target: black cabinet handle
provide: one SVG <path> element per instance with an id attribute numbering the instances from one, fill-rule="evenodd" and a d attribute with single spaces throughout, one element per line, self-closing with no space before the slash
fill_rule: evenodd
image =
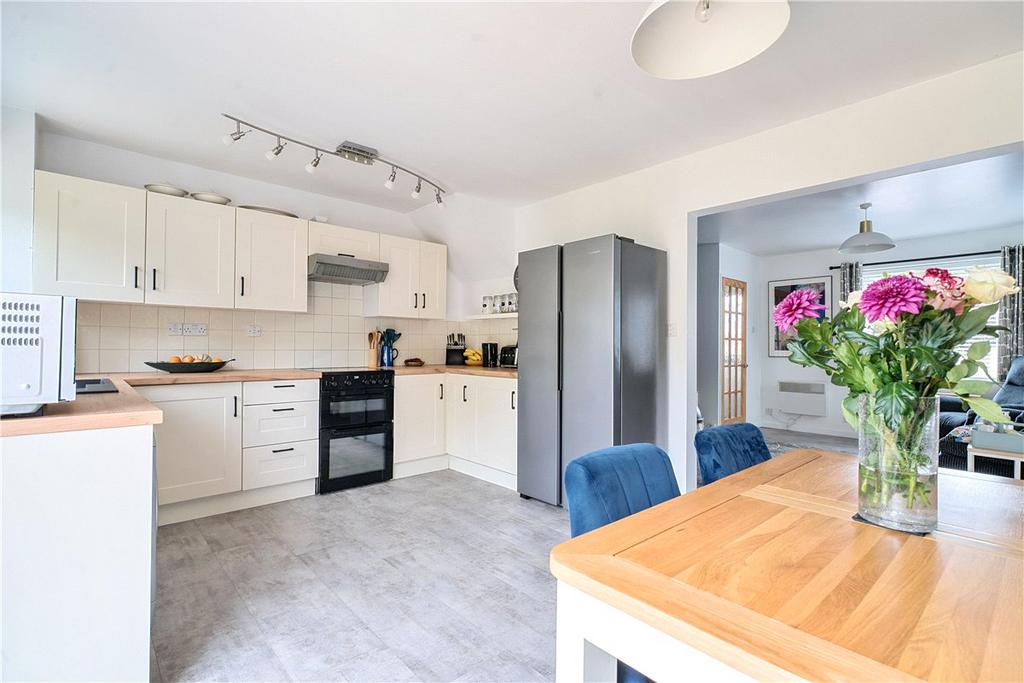
<path id="1" fill-rule="evenodd" d="M 440 391 L 440 400 L 444 400 L 444 385 L 442 382 L 440 385 L 439 383 Z"/>
<path id="2" fill-rule="evenodd" d="M 466 402 L 467 400 L 466 394 L 467 390 L 467 385 L 464 385 L 463 388 L 463 401 Z"/>
<path id="3" fill-rule="evenodd" d="M 238 396 L 234 396 L 233 399 L 234 399 L 234 403 L 233 416 L 237 418 L 238 416 Z"/>
<path id="4" fill-rule="evenodd" d="M 356 257 L 352 254 L 342 253 L 337 253 L 338 256 L 355 258 Z"/>
<path id="5" fill-rule="evenodd" d="M 414 308 L 419 308 L 419 295 L 418 293 L 414 293 Z"/>
<path id="6" fill-rule="evenodd" d="M 155 291 L 157 288 L 157 269 L 154 267 L 152 270 L 152 289 Z"/>
<path id="7" fill-rule="evenodd" d="M 511 393 L 511 409 L 514 410 L 516 409 L 516 392 L 514 389 Z"/>
<path id="8" fill-rule="evenodd" d="M 295 411 L 294 407 L 289 407 L 291 408 L 282 408 L 272 409 L 272 412 L 280 412 Z"/>
<path id="9" fill-rule="evenodd" d="M 134 288 L 139 288 L 139 267 L 135 265 L 134 270 L 134 282 L 133 284 Z"/>
<path id="10" fill-rule="evenodd" d="M 241 275 L 241 289 L 240 296 L 244 296 L 245 294 L 245 277 Z"/>
<path id="11" fill-rule="evenodd" d="M 423 293 L 422 294 L 423 304 L 422 308 L 425 310 L 427 307 L 427 297 L 425 292 Z"/>
<path id="12" fill-rule="evenodd" d="M 294 451 L 294 448 L 289 447 L 291 448 L 277 449 L 272 449 L 272 453 L 277 454 L 275 453 L 280 453 Z"/>
<path id="13" fill-rule="evenodd" d="M 293 384 L 288 384 L 284 385 L 273 385 L 273 388 L 293 388 L 297 385 Z"/>

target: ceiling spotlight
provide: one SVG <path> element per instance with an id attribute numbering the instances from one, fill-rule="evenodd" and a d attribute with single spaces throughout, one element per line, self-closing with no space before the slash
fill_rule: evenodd
<path id="1" fill-rule="evenodd" d="M 422 186 L 422 179 L 417 178 L 417 183 L 414 189 L 411 194 L 412 199 L 417 199 L 420 195 L 421 190 Z"/>
<path id="2" fill-rule="evenodd" d="M 384 187 L 389 190 L 393 189 L 396 178 L 396 170 L 394 166 L 392 166 L 391 173 L 390 175 L 384 183 Z"/>
<path id="3" fill-rule="evenodd" d="M 274 160 L 283 150 L 284 144 L 287 143 L 282 143 L 281 139 L 277 137 L 277 145 L 272 149 L 267 151 L 265 155 L 268 160 Z"/>
<path id="4" fill-rule="evenodd" d="M 315 173 L 316 169 L 321 161 L 321 154 L 316 150 L 315 156 L 310 162 L 306 164 L 305 168 L 306 172 L 311 174 Z"/>
<path id="5" fill-rule="evenodd" d="M 440 189 L 435 188 L 435 200 L 438 207 L 444 209 L 444 204 L 441 195 Z"/>
<path id="6" fill-rule="evenodd" d="M 225 135 L 222 137 L 222 141 L 225 146 L 229 146 L 240 139 L 250 131 L 241 131 L 240 127 L 240 123 L 236 122 L 236 131 Z"/>
<path id="7" fill-rule="evenodd" d="M 872 228 L 872 221 L 867 218 L 867 210 L 872 207 L 872 203 L 863 203 L 859 206 L 864 212 L 864 219 L 859 224 L 858 233 L 846 239 L 838 249 L 841 254 L 857 254 L 874 253 L 891 249 L 896 246 L 890 237 L 882 233 L 874 232 Z"/>
<path id="8" fill-rule="evenodd" d="M 695 17 L 699 23 L 706 23 L 710 20 L 711 16 L 710 0 L 699 0 L 695 9 Z"/>

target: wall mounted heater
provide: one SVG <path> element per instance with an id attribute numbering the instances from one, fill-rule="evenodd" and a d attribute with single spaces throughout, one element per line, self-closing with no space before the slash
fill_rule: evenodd
<path id="1" fill-rule="evenodd" d="M 827 408 L 826 386 L 824 382 L 812 382 L 778 381 L 772 396 L 769 397 L 769 404 L 775 410 L 795 415 L 818 416 L 827 416 Z"/>

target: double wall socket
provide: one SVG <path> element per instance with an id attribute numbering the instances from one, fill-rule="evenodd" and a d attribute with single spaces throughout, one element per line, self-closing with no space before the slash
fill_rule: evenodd
<path id="1" fill-rule="evenodd" d="M 208 332 L 208 325 L 201 323 L 183 323 L 173 322 L 167 324 L 167 334 L 170 336 L 207 336 Z"/>

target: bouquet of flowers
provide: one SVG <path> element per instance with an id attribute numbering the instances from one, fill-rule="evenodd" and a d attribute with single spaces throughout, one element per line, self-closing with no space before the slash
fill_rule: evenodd
<path id="1" fill-rule="evenodd" d="M 1001 298 L 1018 290 L 1012 277 L 999 269 L 971 268 L 964 279 L 938 268 L 930 268 L 921 273 L 888 276 L 851 295 L 834 318 L 819 318 L 825 307 L 818 303 L 818 293 L 805 288 L 790 293 L 773 311 L 773 322 L 783 331 L 795 330 L 796 337 L 787 343 L 792 363 L 822 369 L 835 385 L 847 387 L 849 394 L 842 404 L 843 416 L 860 433 L 862 515 L 865 495 L 872 495 L 875 506 L 887 506 L 898 493 L 907 510 L 919 502 L 933 504 L 934 473 L 926 472 L 931 461 L 937 462 L 937 448 L 924 443 L 929 437 L 929 423 L 935 425 L 937 391 L 946 390 L 956 394 L 979 416 L 994 423 L 1007 421 L 998 405 L 982 396 L 993 386 L 990 381 L 971 379 L 980 371 L 989 374 L 982 361 L 991 349 L 990 341 L 973 341 L 962 358 L 957 348 L 978 335 L 994 337 L 1000 328 L 988 324 Z"/>

